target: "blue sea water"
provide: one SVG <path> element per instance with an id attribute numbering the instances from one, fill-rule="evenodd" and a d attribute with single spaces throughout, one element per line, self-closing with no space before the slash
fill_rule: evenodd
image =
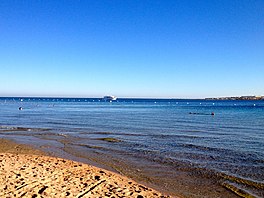
<path id="1" fill-rule="evenodd" d="M 138 158 L 142 158 L 172 167 L 178 166 L 198 168 L 226 180 L 225 182 L 257 197 L 264 197 L 264 101 L 250 101 L 190 100 L 162 99 L 121 99 L 111 102 L 105 102 L 98 98 L 0 98 L 0 137 L 22 140 L 26 143 L 32 141 L 32 137 L 51 141 L 59 141 L 68 137 L 68 144 L 84 146 L 96 149 L 101 152 L 121 153 Z M 99 141 L 104 138 L 113 138 L 116 142 Z M 23 110 L 17 110 L 21 106 Z"/>

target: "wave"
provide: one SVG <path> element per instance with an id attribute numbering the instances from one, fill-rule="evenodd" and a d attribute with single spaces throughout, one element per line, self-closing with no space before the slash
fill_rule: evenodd
<path id="1" fill-rule="evenodd" d="M 23 131 L 37 132 L 44 131 L 49 131 L 52 129 L 48 128 L 35 128 L 23 127 L 7 126 L 0 126 L 0 132 L 8 132 Z"/>
<path id="2" fill-rule="evenodd" d="M 233 175 L 222 173 L 217 174 L 224 180 L 221 184 L 223 186 L 229 190 L 242 197 L 250 198 L 253 197 L 264 197 L 264 185 L 263 181 L 254 181 L 250 179 L 241 177 L 238 177 Z"/>

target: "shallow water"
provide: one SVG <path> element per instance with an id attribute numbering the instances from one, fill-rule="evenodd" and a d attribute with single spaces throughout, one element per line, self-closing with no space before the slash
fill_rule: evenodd
<path id="1" fill-rule="evenodd" d="M 0 98 L 0 137 L 5 137 L 28 143 L 59 150 L 73 155 L 96 160 L 107 165 L 107 161 L 104 157 L 117 161 L 113 168 L 121 167 L 120 163 L 131 165 L 128 169 L 133 172 L 133 167 L 142 170 L 140 174 L 158 185 L 165 178 L 176 185 L 173 187 L 169 185 L 163 187 L 169 192 L 173 188 L 181 188 L 185 185 L 190 185 L 192 178 L 199 178 L 213 182 L 211 185 L 219 185 L 219 191 L 227 191 L 227 197 L 236 196 L 226 190 L 233 191 L 239 188 L 242 192 L 264 198 L 264 101 L 220 101 L 198 100 L 119 99 L 115 102 L 103 102 L 99 99 L 37 98 Z M 200 184 L 200 192 L 196 197 L 217 197 L 217 193 L 209 196 L 204 184 Z M 171 174 L 175 178 L 185 179 L 190 181 L 177 187 L 176 179 L 171 179 Z M 195 195 L 183 191 L 179 194 L 186 197 L 195 197 Z M 102 156 L 100 161 L 96 156 Z M 199 184 L 193 184 L 198 188 Z M 191 191 L 187 186 L 186 190 Z M 216 115 L 211 115 L 212 111 Z M 19 111 L 20 106 L 23 110 Z"/>

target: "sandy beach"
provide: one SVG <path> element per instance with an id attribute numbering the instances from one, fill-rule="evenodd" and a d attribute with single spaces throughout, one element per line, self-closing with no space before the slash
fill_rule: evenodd
<path id="1" fill-rule="evenodd" d="M 148 197 L 169 197 L 150 188 L 143 185 L 139 184 L 132 180 L 115 173 L 89 165 L 60 158 L 46 156 L 42 151 L 36 150 L 26 145 L 17 144 L 11 141 L 3 139 L 0 139 L 0 197 L 82 197 L 133 197 L 137 198 Z"/>

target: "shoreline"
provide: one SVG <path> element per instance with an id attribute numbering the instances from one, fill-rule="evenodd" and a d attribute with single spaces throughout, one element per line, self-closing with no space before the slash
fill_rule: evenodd
<path id="1" fill-rule="evenodd" d="M 0 141 L 0 184 L 0 193 L 1 197 L 15 196 L 50 197 L 66 196 L 69 197 L 84 197 L 113 196 L 135 197 L 139 198 L 144 197 L 170 197 L 172 196 L 165 195 L 155 190 L 145 186 L 119 174 L 87 164 L 61 158 L 53 157 L 49 156 L 48 153 L 43 152 L 28 145 L 18 144 L 13 141 L 1 138 Z"/>
<path id="2" fill-rule="evenodd" d="M 122 177 L 128 178 L 132 180 L 136 183 L 143 186 L 147 186 L 147 188 L 153 189 L 163 195 L 170 197 L 175 197 L 198 198 L 206 196 L 211 197 L 223 197 L 227 198 L 240 197 L 226 188 L 220 185 L 215 179 L 209 178 L 205 175 L 201 174 L 202 172 L 190 169 L 182 170 L 177 168 L 172 170 L 170 167 L 160 166 L 142 158 L 139 162 L 137 158 L 133 159 L 130 155 L 129 159 L 116 155 L 95 152 L 92 150 L 87 150 L 84 152 L 73 147 L 68 144 L 63 144 L 63 149 L 59 146 L 55 148 L 54 144 L 50 145 L 46 144 L 38 144 L 34 143 L 34 138 L 27 142 L 19 140 L 16 138 L 8 138 L 4 137 L 5 142 L 9 142 L 12 146 L 21 149 L 10 150 L 15 154 L 33 154 L 36 152 L 37 155 L 63 159 L 88 165 L 108 171 L 116 175 L 120 175 Z M 164 176 L 160 178 L 160 174 Z M 145 196 L 149 198 L 153 196 Z M 0 142 L 0 148 L 1 146 L 1 140 Z"/>

